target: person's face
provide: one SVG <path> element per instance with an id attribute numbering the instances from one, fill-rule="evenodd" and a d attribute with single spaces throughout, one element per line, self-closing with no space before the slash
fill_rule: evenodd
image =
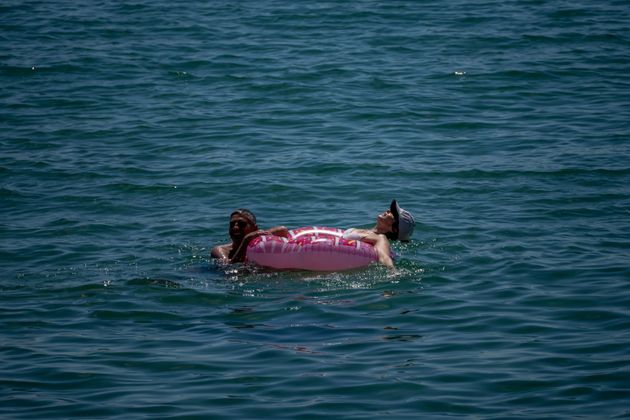
<path id="1" fill-rule="evenodd" d="M 252 223 L 252 221 L 242 215 L 238 214 L 235 214 L 230 217 L 229 232 L 230 236 L 233 240 L 238 241 L 242 240 L 244 236 L 253 231 L 257 230 L 256 225 Z"/>
<path id="2" fill-rule="evenodd" d="M 382 213 L 377 216 L 377 226 L 380 231 L 384 232 L 388 232 L 393 231 L 393 226 L 395 222 L 395 218 L 389 209 Z"/>

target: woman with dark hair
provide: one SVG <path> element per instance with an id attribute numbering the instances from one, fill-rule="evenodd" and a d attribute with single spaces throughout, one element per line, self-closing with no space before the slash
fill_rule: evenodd
<path id="1" fill-rule="evenodd" d="M 286 236 L 288 231 L 286 227 L 280 226 L 272 228 L 268 230 L 259 230 L 256 220 L 256 216 L 248 209 L 241 208 L 233 211 L 230 216 L 229 229 L 229 233 L 232 243 L 218 245 L 212 248 L 211 253 L 211 257 L 229 263 L 245 262 L 245 251 L 250 241 L 255 237 L 266 234 L 271 234 L 279 236 Z"/>

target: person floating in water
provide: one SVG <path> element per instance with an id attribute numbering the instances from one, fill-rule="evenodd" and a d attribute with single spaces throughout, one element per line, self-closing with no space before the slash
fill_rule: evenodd
<path id="1" fill-rule="evenodd" d="M 409 241 L 415 228 L 415 220 L 412 214 L 399 206 L 396 200 L 392 200 L 389 209 L 377 216 L 375 225 L 372 229 L 349 228 L 344 231 L 343 238 L 350 240 L 358 240 L 371 244 L 376 250 L 379 263 L 391 268 L 394 266 L 389 240 Z M 233 243 L 215 246 L 210 253 L 212 257 L 228 263 L 245 262 L 247 245 L 257 236 L 273 234 L 277 236 L 288 237 L 287 227 L 279 226 L 266 230 L 259 230 L 256 222 L 256 218 L 252 212 L 246 209 L 236 209 L 230 216 L 229 233 Z"/>
<path id="2" fill-rule="evenodd" d="M 380 263 L 392 269 L 393 265 L 392 255 L 390 247 L 390 240 L 398 240 L 402 242 L 409 242 L 415 226 L 415 220 L 412 214 L 399 206 L 396 200 L 392 200 L 389 209 L 377 216 L 376 221 L 376 225 L 371 229 L 365 229 L 351 228 L 344 231 L 343 238 L 351 240 L 360 240 L 364 242 L 372 244 L 377 252 Z"/>
<path id="3" fill-rule="evenodd" d="M 241 208 L 233 211 L 230 216 L 229 227 L 229 235 L 232 241 L 231 243 L 216 246 L 211 249 L 211 257 L 226 263 L 232 263 L 245 262 L 245 253 L 247 246 L 251 240 L 258 236 L 270 234 L 284 237 L 288 236 L 288 229 L 283 226 L 274 227 L 268 230 L 259 230 L 254 213 L 247 209 Z"/>

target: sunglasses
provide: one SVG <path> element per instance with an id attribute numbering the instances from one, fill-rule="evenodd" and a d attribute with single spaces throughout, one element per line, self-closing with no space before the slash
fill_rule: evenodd
<path id="1" fill-rule="evenodd" d="M 244 221 L 240 221 L 240 220 L 238 221 L 232 221 L 230 222 L 230 226 L 238 225 L 238 227 L 243 228 L 249 225 L 251 223 Z"/>

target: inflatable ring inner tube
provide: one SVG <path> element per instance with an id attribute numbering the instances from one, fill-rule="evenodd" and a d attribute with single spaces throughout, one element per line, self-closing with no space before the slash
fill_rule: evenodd
<path id="1" fill-rule="evenodd" d="M 271 235 L 263 235 L 252 240 L 248 246 L 246 255 L 248 261 L 260 266 L 276 269 L 293 269 L 313 271 L 341 271 L 365 267 L 374 262 L 378 262 L 378 256 L 373 246 L 361 241 L 343 239 L 343 229 L 323 227 L 305 227 L 291 230 L 288 238 Z"/>

